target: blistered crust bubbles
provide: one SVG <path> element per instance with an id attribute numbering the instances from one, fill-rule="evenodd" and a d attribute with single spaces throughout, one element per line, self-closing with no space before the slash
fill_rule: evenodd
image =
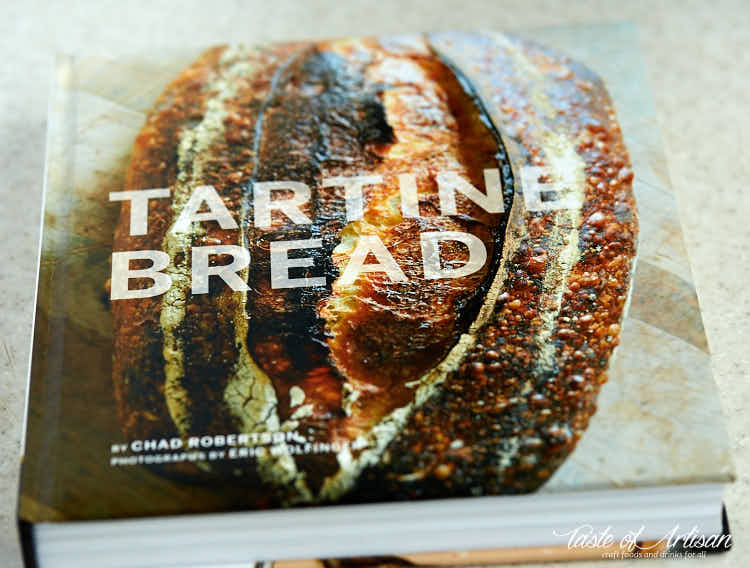
<path id="1" fill-rule="evenodd" d="M 553 52 L 503 37 L 489 39 L 457 34 L 433 38 L 434 43 L 475 82 L 514 151 L 516 175 L 522 165 L 547 166 L 554 171 L 583 174 L 569 181 L 582 198 L 582 207 L 574 211 L 533 212 L 514 206 L 506 238 L 503 290 L 490 320 L 476 333 L 474 346 L 456 372 L 447 379 L 442 390 L 415 413 L 404 430 L 389 447 L 380 466 L 364 472 L 352 500 L 367 500 L 371 494 L 405 498 L 530 492 L 540 486 L 573 450 L 596 408 L 596 397 L 606 377 L 606 368 L 617 342 L 631 277 L 637 229 L 630 165 L 612 104 L 602 84 L 590 71 Z"/>
<path id="2" fill-rule="evenodd" d="M 606 371 L 618 339 L 627 298 L 636 251 L 637 226 L 636 207 L 632 191 L 633 173 L 612 102 L 601 80 L 585 67 L 553 52 L 521 40 L 510 40 L 510 47 L 526 54 L 528 60 L 544 78 L 545 92 L 552 111 L 540 116 L 515 117 L 525 124 L 537 123 L 564 134 L 565 140 L 574 147 L 584 173 L 582 182 L 573 182 L 583 194 L 579 215 L 561 221 L 572 224 L 563 253 L 571 250 L 570 267 L 561 282 L 554 310 L 546 316 L 550 331 L 545 338 L 547 346 L 538 360 L 531 392 L 526 393 L 528 407 L 535 408 L 534 431 L 522 431 L 517 462 L 504 471 L 503 483 L 514 491 L 527 490 L 544 481 L 575 447 L 596 408 L 596 397 L 606 378 Z M 549 270 L 551 248 L 547 241 L 553 217 L 565 213 L 533 215 L 528 221 L 528 238 L 518 250 L 517 262 L 532 279 L 541 270 Z M 541 135 L 536 143 L 528 133 L 522 143 L 531 150 L 531 164 L 556 169 L 558 142 Z M 509 291 L 508 303 L 521 299 L 521 310 L 526 304 L 523 298 L 512 298 Z M 515 106 L 512 99 L 502 103 Z M 538 447 L 536 438 L 543 440 Z M 539 312 L 544 317 L 543 305 Z"/>
<path id="3" fill-rule="evenodd" d="M 161 298 L 117 300 L 111 304 L 116 332 L 114 338 L 113 379 L 120 418 L 126 435 L 134 439 L 174 435 L 175 431 L 169 416 L 164 397 L 164 361 L 162 353 L 162 336 L 159 318 Z M 217 65 L 224 48 L 220 47 L 209 51 L 171 83 L 167 87 L 147 116 L 145 125 L 134 142 L 130 164 L 125 177 L 125 189 L 141 189 L 171 187 L 177 175 L 177 148 L 183 127 L 202 119 L 206 100 L 210 95 L 205 88 L 216 72 Z M 130 205 L 123 202 L 119 221 L 115 231 L 113 251 L 121 251 L 161 248 L 161 242 L 171 222 L 172 211 L 168 200 L 152 200 L 149 212 L 149 232 L 146 236 L 133 237 L 129 235 Z M 144 287 L 151 285 L 150 281 L 135 282 L 130 285 Z"/>

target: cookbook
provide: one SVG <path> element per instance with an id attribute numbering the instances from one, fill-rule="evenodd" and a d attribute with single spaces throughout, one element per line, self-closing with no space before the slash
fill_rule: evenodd
<path id="1" fill-rule="evenodd" d="M 148 545 L 125 559 L 129 535 L 165 534 L 174 566 L 260 563 L 442 563 L 430 553 L 493 550 L 487 562 L 502 562 L 513 551 L 569 545 L 577 527 L 590 521 L 558 514 L 578 502 L 584 511 L 605 511 L 614 525 L 629 505 L 645 529 L 632 541 L 662 543 L 671 526 L 699 525 L 701 538 L 722 536 L 721 486 L 734 476 L 702 321 L 651 103 L 631 25 L 602 25 L 535 30 L 524 34 L 451 32 L 193 48 L 113 57 L 59 55 L 51 98 L 43 224 L 19 511 L 29 565 L 63 566 L 66 553 L 92 565 L 161 565 Z M 183 535 L 198 525 L 227 542 L 221 549 Z M 497 534 L 517 514 L 529 514 L 529 529 Z M 700 505 L 688 512 L 673 508 L 692 494 Z M 469 538 L 469 519 L 482 519 Z M 617 539 L 634 531 L 622 524 Z"/>

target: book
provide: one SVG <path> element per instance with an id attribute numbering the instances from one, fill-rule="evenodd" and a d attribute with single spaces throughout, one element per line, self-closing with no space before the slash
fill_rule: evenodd
<path id="1" fill-rule="evenodd" d="M 18 518 L 28 566 L 236 566 L 251 563 L 302 566 L 471 564 L 724 551 L 731 542 L 720 500 L 733 471 L 702 321 L 633 27 L 621 24 L 533 30 L 523 34 L 457 32 L 213 47 L 113 56 L 59 56 L 51 101 L 43 224 Z"/>

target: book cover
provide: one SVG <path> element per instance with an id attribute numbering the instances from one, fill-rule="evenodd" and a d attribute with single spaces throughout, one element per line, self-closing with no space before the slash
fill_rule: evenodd
<path id="1" fill-rule="evenodd" d="M 196 49 L 115 57 L 60 56 L 50 110 L 44 218 L 19 512 L 21 521 L 35 523 L 330 505 L 730 481 L 732 469 L 702 322 L 633 28 L 617 25 L 534 30 L 524 34 L 442 33 Z"/>

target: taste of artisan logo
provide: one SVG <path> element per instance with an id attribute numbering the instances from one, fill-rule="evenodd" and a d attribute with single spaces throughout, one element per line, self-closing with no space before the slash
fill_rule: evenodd
<path id="1" fill-rule="evenodd" d="M 424 279 L 461 278 L 480 270 L 488 260 L 484 243 L 474 234 L 455 231 L 432 231 L 419 234 Z M 156 250 L 114 251 L 112 259 L 111 300 L 147 298 L 163 294 L 172 286 L 172 279 L 166 270 L 172 260 L 167 252 Z M 246 248 L 236 245 L 192 246 L 192 294 L 208 294 L 210 276 L 217 276 L 234 291 L 248 291 L 248 286 L 239 273 L 250 266 L 250 253 Z M 276 211 L 295 224 L 303 226 L 313 222 L 302 209 L 311 197 L 310 187 L 299 181 L 270 181 L 252 183 L 254 223 L 257 228 L 272 227 L 272 212 Z M 576 183 L 564 179 L 550 168 L 527 166 L 520 170 L 525 208 L 530 211 L 552 211 L 562 209 L 578 209 L 581 205 L 581 196 L 569 189 Z M 499 169 L 484 169 L 485 192 L 480 191 L 454 172 L 438 172 L 436 177 L 441 216 L 459 216 L 456 200 L 457 192 L 491 214 L 504 213 L 503 193 Z M 176 208 L 177 216 L 169 231 L 173 236 L 193 233 L 195 223 L 214 221 L 224 230 L 239 230 L 240 226 L 212 185 L 195 186 L 185 204 Z M 270 280 L 273 289 L 326 286 L 325 276 L 290 277 L 290 269 L 315 268 L 312 257 L 289 257 L 289 252 L 323 247 L 321 238 L 270 242 Z M 407 277 L 377 235 L 361 235 L 340 278 L 340 284 L 351 284 L 363 272 L 383 272 L 393 283 L 406 281 Z M 129 233 L 131 237 L 147 236 L 149 201 L 171 197 L 169 187 L 111 192 L 109 200 L 129 202 Z M 367 186 L 385 183 L 381 175 L 325 178 L 320 187 L 343 187 L 347 223 L 363 219 L 364 202 L 363 189 Z M 420 217 L 416 175 L 405 173 L 398 176 L 401 214 L 405 218 Z M 468 258 L 461 267 L 442 267 L 439 244 L 446 241 L 460 242 L 467 248 Z M 130 281 L 145 278 L 153 283 L 149 286 L 130 289 Z M 226 264 L 212 265 L 211 260 L 219 256 L 232 259 Z M 146 268 L 131 269 L 131 262 L 152 263 Z M 376 262 L 365 262 L 373 256 Z"/>
<path id="2" fill-rule="evenodd" d="M 732 539 L 731 534 L 705 535 L 697 526 L 693 526 L 688 530 L 684 530 L 677 524 L 658 538 L 645 537 L 646 528 L 643 524 L 637 529 L 628 532 L 618 539 L 614 534 L 610 525 L 600 531 L 590 524 L 585 524 L 568 531 L 559 532 L 553 529 L 553 536 L 567 538 L 567 549 L 602 549 L 602 558 L 699 558 L 711 551 L 719 552 L 732 548 Z"/>

